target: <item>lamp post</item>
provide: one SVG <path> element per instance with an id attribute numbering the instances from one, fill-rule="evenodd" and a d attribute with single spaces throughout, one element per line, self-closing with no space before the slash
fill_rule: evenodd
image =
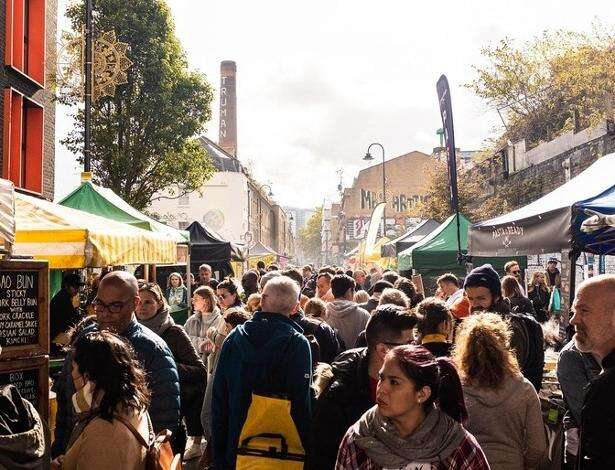
<path id="1" fill-rule="evenodd" d="M 386 182 L 385 163 L 385 150 L 383 146 L 379 143 L 373 143 L 368 146 L 367 152 L 363 158 L 363 160 L 368 161 L 372 161 L 373 157 L 370 153 L 371 147 L 376 146 L 380 148 L 382 152 L 382 200 L 385 204 L 385 207 L 383 211 L 383 228 L 382 232 L 383 236 L 386 236 L 386 202 L 387 204 L 386 195 L 386 190 L 385 186 Z"/>
<path id="2" fill-rule="evenodd" d="M 92 0 L 85 0 L 85 54 L 84 73 L 85 77 L 84 110 L 84 172 L 89 173 L 91 170 L 91 130 L 92 108 L 93 61 L 92 54 L 93 32 L 92 20 L 93 14 L 93 9 Z"/>

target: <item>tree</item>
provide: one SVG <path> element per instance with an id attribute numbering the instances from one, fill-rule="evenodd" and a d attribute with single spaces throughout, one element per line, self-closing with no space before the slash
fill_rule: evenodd
<path id="1" fill-rule="evenodd" d="M 298 235 L 298 245 L 305 258 L 312 261 L 318 260 L 321 254 L 322 226 L 322 215 L 323 209 L 322 206 L 315 208 L 315 211 L 308 220 L 305 227 L 300 229 Z"/>
<path id="2" fill-rule="evenodd" d="M 566 131 L 594 125 L 607 117 L 607 94 L 612 93 L 615 80 L 615 36 L 611 30 L 595 25 L 590 34 L 584 34 L 566 31 L 546 32 L 541 36 L 519 46 L 509 38 L 503 39 L 497 46 L 483 49 L 482 53 L 489 65 L 476 68 L 477 78 L 466 86 L 501 112 L 507 129 L 499 142 L 526 140 L 531 147 L 543 141 L 548 141 Z"/>
<path id="3" fill-rule="evenodd" d="M 93 103 L 91 163 L 95 181 L 112 189 L 137 209 L 144 209 L 165 190 L 169 197 L 177 197 L 200 189 L 213 172 L 213 167 L 205 149 L 195 140 L 211 117 L 212 88 L 201 73 L 190 71 L 180 45 L 174 34 L 174 27 L 169 9 L 163 0 L 96 0 L 94 15 L 94 30 L 98 33 L 114 30 L 119 41 L 129 44 L 128 55 L 133 64 L 128 71 L 128 83 L 117 87 L 115 96 L 101 98 Z M 81 154 L 83 142 L 84 114 L 80 109 L 75 115 L 77 125 L 62 142 L 72 153 Z M 75 31 L 81 31 L 84 16 L 83 1 L 68 7 L 67 14 Z M 68 94 L 58 98 L 66 104 L 75 104 L 74 97 Z"/>

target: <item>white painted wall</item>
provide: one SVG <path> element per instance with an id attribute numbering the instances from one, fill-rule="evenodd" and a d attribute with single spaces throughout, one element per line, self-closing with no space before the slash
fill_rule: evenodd
<path id="1" fill-rule="evenodd" d="M 186 198 L 157 200 L 150 206 L 150 210 L 160 215 L 165 223 L 178 228 L 181 222 L 190 223 L 194 221 L 204 222 L 227 240 L 240 243 L 243 235 L 247 229 L 247 217 L 248 205 L 247 178 L 243 173 L 231 172 L 216 172 L 204 187 L 201 196 L 196 192 L 192 193 Z"/>

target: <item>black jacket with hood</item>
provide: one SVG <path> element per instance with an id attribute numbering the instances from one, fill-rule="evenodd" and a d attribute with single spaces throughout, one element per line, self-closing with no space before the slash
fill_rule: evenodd
<path id="1" fill-rule="evenodd" d="M 333 377 L 319 397 L 314 414 L 311 431 L 308 469 L 330 469 L 334 468 L 339 446 L 348 428 L 354 423 L 370 408 L 375 404 L 371 397 L 368 369 L 368 359 L 367 348 L 358 348 L 345 351 L 337 357 L 332 366 Z"/>
<path id="2" fill-rule="evenodd" d="M 22 398 L 17 388 L 12 385 L 0 386 L 0 469 L 15 470 L 28 470 L 43 469 L 49 467 L 46 463 L 49 459 L 46 435 L 43 423 L 37 411 L 31 403 Z"/>

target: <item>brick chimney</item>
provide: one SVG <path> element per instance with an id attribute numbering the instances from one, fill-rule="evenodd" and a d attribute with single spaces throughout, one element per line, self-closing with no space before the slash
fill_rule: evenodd
<path id="1" fill-rule="evenodd" d="M 237 156 L 237 126 L 236 103 L 236 65 L 234 61 L 222 61 L 220 68 L 221 74 L 220 97 L 219 146 L 233 156 Z"/>

